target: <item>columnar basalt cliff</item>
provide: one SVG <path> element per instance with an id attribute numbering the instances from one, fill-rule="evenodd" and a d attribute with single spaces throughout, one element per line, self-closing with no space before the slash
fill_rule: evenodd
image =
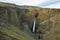
<path id="1" fill-rule="evenodd" d="M 20 6 L 13 4 L 4 3 L 0 3 L 0 37 L 1 39 L 0 40 L 34 40 L 38 39 L 38 36 L 42 35 L 41 38 L 43 40 L 60 40 L 60 26 L 59 28 L 60 24 L 60 9 L 55 9 L 51 8 L 53 9 L 47 8 L 41 8 L 37 7 L 27 6 L 23 7 L 25 6 Z M 36 29 L 36 33 L 34 34 L 31 32 L 32 26 L 34 19 L 35 14 L 38 14 L 37 18 Z"/>

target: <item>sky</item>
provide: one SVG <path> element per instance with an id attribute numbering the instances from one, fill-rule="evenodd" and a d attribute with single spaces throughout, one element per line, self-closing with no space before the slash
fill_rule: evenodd
<path id="1" fill-rule="evenodd" d="M 4 2 L 11 3 L 19 5 L 26 5 L 33 6 L 37 6 L 45 8 L 60 8 L 60 0 L 0 0 L 0 2 Z"/>
<path id="2" fill-rule="evenodd" d="M 34 6 L 44 2 L 48 0 L 43 1 L 45 0 L 0 0 L 1 1 L 3 2 L 14 3 L 18 5 L 30 5 Z"/>
<path id="3" fill-rule="evenodd" d="M 53 1 L 50 0 L 48 1 L 47 1 L 43 3 L 40 4 L 41 7 L 46 8 L 60 8 L 60 0 L 51 0 Z M 39 5 L 39 4 L 38 3 L 38 5 Z"/>

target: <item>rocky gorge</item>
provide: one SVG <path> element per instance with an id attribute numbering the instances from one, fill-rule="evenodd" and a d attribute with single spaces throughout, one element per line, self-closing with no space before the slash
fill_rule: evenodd
<path id="1" fill-rule="evenodd" d="M 44 40 L 60 40 L 60 9 L 48 8 L 43 8 L 31 6 L 19 6 L 14 4 L 4 3 L 1 2 L 0 5 L 0 40 L 38 40 L 38 36 L 42 35 L 41 36 L 41 39 Z M 36 32 L 34 33 L 30 32 L 32 31 L 32 26 L 34 21 L 34 17 L 37 13 L 38 15 L 36 21 Z"/>

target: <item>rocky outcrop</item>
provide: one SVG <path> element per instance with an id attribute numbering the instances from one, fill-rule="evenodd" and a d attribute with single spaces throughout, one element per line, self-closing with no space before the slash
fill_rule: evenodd
<path id="1" fill-rule="evenodd" d="M 22 7 L 22 6 L 12 5 L 12 4 L 5 4 L 4 2 L 3 4 L 2 3 L 0 3 L 0 37 L 1 37 L 1 40 L 36 40 L 38 38 L 38 36 L 43 35 L 41 37 L 42 40 L 60 40 L 60 32 L 59 31 L 60 31 L 60 27 L 59 26 L 60 26 L 60 9 L 54 9 L 52 8 L 52 9 L 49 9 L 49 8 L 38 8 L 38 7 L 35 8 L 35 7 L 33 7 L 31 6 L 30 8 L 29 6 L 26 7 L 26 6 L 25 7 Z M 35 14 L 38 14 L 38 16 L 37 16 L 37 23 L 36 23 L 36 34 L 34 34 L 31 32 L 32 26 L 34 19 Z M 3 39 L 4 37 L 5 39 Z M 2 5 L 1 4 L 2 4 Z M 4 4 L 4 5 L 3 4 Z M 10 6 L 11 5 L 11 6 Z"/>

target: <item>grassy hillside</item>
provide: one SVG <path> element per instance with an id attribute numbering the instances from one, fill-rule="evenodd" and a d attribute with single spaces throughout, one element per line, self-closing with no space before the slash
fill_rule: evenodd
<path id="1" fill-rule="evenodd" d="M 8 40 L 9 39 L 10 40 L 10 39 L 13 40 L 12 38 L 13 38 L 20 40 L 35 40 L 32 36 L 32 35 L 29 30 L 25 28 L 24 30 L 21 30 L 15 26 L 14 26 L 10 24 L 1 23 L 0 26 L 0 33 L 1 31 L 3 35 L 4 34 L 3 36 L 9 36 L 7 37 L 2 37 L 0 40 Z M 0 35 L 1 37 L 1 34 Z M 11 37 L 11 38 L 10 38 L 10 37 Z M 6 38 L 7 38 L 7 39 L 6 39 Z"/>

